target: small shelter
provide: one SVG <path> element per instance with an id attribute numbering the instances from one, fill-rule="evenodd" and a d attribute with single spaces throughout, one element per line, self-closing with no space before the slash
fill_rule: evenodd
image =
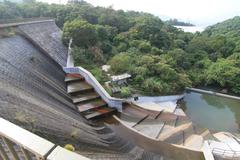
<path id="1" fill-rule="evenodd" d="M 121 85 L 119 86 L 123 85 L 127 85 L 127 79 L 131 78 L 131 75 L 127 73 L 126 73 L 119 75 L 111 76 L 111 82 L 114 84 Z"/>

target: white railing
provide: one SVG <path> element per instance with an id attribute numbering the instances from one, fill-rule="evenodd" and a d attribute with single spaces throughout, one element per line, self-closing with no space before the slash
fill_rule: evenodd
<path id="1" fill-rule="evenodd" d="M 93 87 L 95 90 L 107 104 L 111 107 L 115 108 L 119 111 L 121 112 L 122 110 L 122 106 L 123 100 L 121 99 L 115 98 L 110 96 L 108 93 L 96 79 L 90 72 L 85 69 L 81 67 L 66 67 L 62 69 L 64 69 L 65 73 L 70 74 L 79 74 L 84 77 L 86 82 L 93 86 Z"/>
<path id="2" fill-rule="evenodd" d="M 0 117 L 0 159 L 3 160 L 18 160 L 22 159 L 29 160 L 35 159 L 40 160 L 90 160 L 76 153 L 67 150 L 61 147 L 56 145 L 51 142 L 36 135 Z"/>

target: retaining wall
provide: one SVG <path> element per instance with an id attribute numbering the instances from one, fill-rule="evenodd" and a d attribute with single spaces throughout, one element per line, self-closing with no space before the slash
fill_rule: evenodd
<path id="1" fill-rule="evenodd" d="M 186 90 L 194 91 L 195 92 L 208 94 L 213 95 L 224 97 L 233 99 L 238 100 L 240 100 L 240 97 L 229 95 L 216 92 L 204 90 L 195 88 L 186 88 Z"/>

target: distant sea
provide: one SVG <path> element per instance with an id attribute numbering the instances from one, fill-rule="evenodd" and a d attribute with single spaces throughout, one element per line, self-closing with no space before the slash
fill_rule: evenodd
<path id="1" fill-rule="evenodd" d="M 198 31 L 201 32 L 205 29 L 205 27 L 197 26 L 175 26 L 173 27 L 179 28 L 186 32 L 189 32 L 194 33 Z"/>

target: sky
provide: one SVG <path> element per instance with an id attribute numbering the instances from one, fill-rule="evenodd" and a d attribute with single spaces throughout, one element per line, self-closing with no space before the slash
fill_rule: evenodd
<path id="1" fill-rule="evenodd" d="M 183 21 L 192 23 L 198 26 L 206 26 L 214 24 L 220 22 L 238 15 L 240 15 L 240 0 L 84 0 L 95 6 L 102 6 L 107 7 L 111 6 L 115 9 L 122 9 L 126 11 L 129 10 L 148 12 L 160 17 L 161 19 L 165 20 L 168 18 L 176 18 Z M 51 3 L 66 3 L 68 0 L 38 0 L 43 1 Z"/>

